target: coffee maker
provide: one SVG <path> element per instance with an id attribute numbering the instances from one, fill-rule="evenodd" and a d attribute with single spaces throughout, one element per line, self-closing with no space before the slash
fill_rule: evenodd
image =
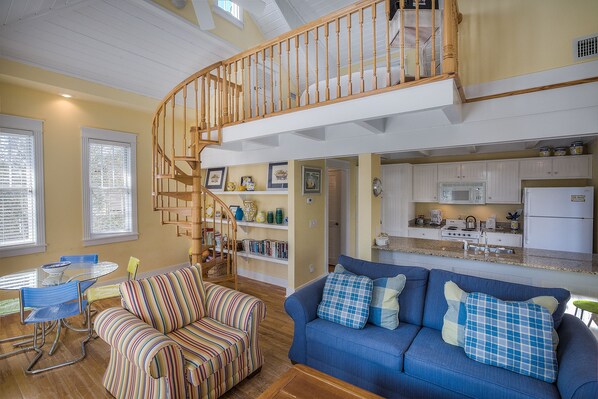
<path id="1" fill-rule="evenodd" d="M 442 214 L 441 210 L 437 209 L 430 211 L 430 224 L 433 225 L 441 225 L 442 221 Z"/>

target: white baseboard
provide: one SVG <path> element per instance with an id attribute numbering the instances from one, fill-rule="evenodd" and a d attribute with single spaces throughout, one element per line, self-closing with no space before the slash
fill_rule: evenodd
<path id="1" fill-rule="evenodd" d="M 242 268 L 238 267 L 237 268 L 238 275 L 258 281 L 266 283 L 271 284 L 285 288 L 289 285 L 286 279 L 279 278 L 268 275 L 262 273 L 256 272 Z"/>

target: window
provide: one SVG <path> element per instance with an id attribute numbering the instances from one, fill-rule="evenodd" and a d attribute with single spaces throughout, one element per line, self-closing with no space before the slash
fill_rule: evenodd
<path id="1" fill-rule="evenodd" d="M 217 6 L 216 10 L 225 17 L 229 19 L 232 23 L 239 24 L 242 28 L 242 10 L 240 6 L 234 2 L 230 0 L 217 0 Z M 226 11 L 223 14 L 220 10 Z M 235 19 L 230 18 L 231 16 Z"/>
<path id="2" fill-rule="evenodd" d="M 0 257 L 22 255 L 45 251 L 44 201 L 43 192 L 42 125 L 41 121 L 7 115 L 0 115 Z"/>
<path id="3" fill-rule="evenodd" d="M 136 182 L 136 136 L 132 134 L 92 128 L 82 128 L 83 151 L 83 200 L 84 222 L 84 245 L 96 245 L 137 239 Z"/>

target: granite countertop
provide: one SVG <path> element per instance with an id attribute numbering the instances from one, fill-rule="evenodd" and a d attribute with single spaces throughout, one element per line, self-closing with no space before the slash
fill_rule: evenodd
<path id="1" fill-rule="evenodd" d="M 515 248 L 515 254 L 486 254 L 482 252 L 464 251 L 462 242 L 423 239 L 402 237 L 390 237 L 389 246 L 375 246 L 371 248 L 379 250 L 445 257 L 460 259 L 527 267 L 569 272 L 574 272 L 598 275 L 598 255 L 569 252 L 534 249 Z"/>
<path id="2" fill-rule="evenodd" d="M 487 228 L 480 229 L 484 232 L 498 233 L 507 234 L 522 234 L 522 229 L 516 230 L 510 230 L 510 223 L 497 222 L 497 227 L 494 229 L 485 229 Z M 444 219 L 441 225 L 431 225 L 429 219 L 426 219 L 423 225 L 419 225 L 415 223 L 415 219 L 411 219 L 408 224 L 408 228 L 420 228 L 435 229 L 439 229 L 445 226 L 445 222 Z"/>

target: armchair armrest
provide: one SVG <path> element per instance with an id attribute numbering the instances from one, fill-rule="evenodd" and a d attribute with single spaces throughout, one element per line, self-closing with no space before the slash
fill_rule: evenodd
<path id="1" fill-rule="evenodd" d="M 99 336 L 122 356 L 135 366 L 147 374 L 156 379 L 168 376 L 171 384 L 177 381 L 184 397 L 185 393 L 184 358 L 181 350 L 177 343 L 141 320 L 123 308 L 110 308 L 100 313 L 95 319 L 94 328 Z"/>
<path id="2" fill-rule="evenodd" d="M 227 325 L 247 332 L 251 334 L 257 334 L 257 328 L 260 322 L 266 318 L 266 308 L 264 302 L 257 298 L 247 294 L 225 287 L 210 283 L 205 283 L 207 302 L 207 310 L 208 316 Z"/>
<path id="3" fill-rule="evenodd" d="M 290 360 L 298 363 L 306 364 L 306 324 L 313 320 L 317 317 L 317 308 L 322 299 L 323 292 L 327 276 L 324 276 L 316 280 L 301 288 L 286 299 L 284 305 L 286 312 L 290 315 L 294 322 L 294 333 L 293 342 L 289 351 L 289 356 Z"/>
<path id="4" fill-rule="evenodd" d="M 598 397 L 598 342 L 591 331 L 587 328 L 581 320 L 569 314 L 565 314 L 558 331 L 559 337 L 559 345 L 557 351 L 559 366 L 559 371 L 556 383 L 562 398 L 568 399 L 594 398 Z"/>

